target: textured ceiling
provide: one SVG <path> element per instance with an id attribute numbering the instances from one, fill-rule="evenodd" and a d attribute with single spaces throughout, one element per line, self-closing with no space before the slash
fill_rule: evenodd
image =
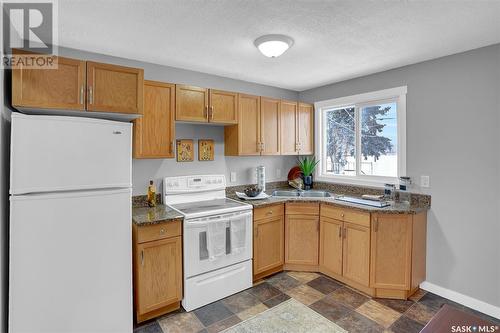
<path id="1" fill-rule="evenodd" d="M 342 1 L 212 0 L 143 1 L 59 0 L 59 44 L 63 46 L 198 71 L 300 91 L 306 89 L 365 75 L 500 42 L 500 1 Z M 254 38 L 270 33 L 285 34 L 295 39 L 295 45 L 281 57 L 274 59 L 264 57 L 253 45 Z"/>

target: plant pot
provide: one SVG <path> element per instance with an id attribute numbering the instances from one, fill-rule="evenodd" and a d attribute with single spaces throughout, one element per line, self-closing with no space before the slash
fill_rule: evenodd
<path id="1" fill-rule="evenodd" d="M 309 190 L 313 188 L 313 180 L 312 175 L 308 176 L 304 176 L 304 188 L 305 190 Z"/>

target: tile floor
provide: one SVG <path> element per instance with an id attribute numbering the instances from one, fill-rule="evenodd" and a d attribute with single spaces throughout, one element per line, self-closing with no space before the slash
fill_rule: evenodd
<path id="1" fill-rule="evenodd" d="M 215 302 L 191 312 L 186 312 L 182 309 L 145 323 L 141 324 L 135 328 L 134 333 L 176 333 L 219 332 L 277 305 L 290 298 L 294 298 L 343 328 L 350 332 L 383 332 L 406 333 L 419 332 L 443 304 L 448 304 L 480 316 L 495 323 L 500 324 L 500 320 L 495 319 L 436 295 L 420 290 L 408 300 L 394 300 L 371 298 L 355 291 L 339 282 L 318 273 L 296 272 L 282 272 L 270 277 L 246 290 L 219 301 Z"/>

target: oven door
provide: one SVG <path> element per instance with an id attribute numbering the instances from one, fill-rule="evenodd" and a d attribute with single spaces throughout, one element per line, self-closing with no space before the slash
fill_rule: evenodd
<path id="1" fill-rule="evenodd" d="M 252 258 L 252 211 L 247 210 L 238 212 L 220 215 L 191 219 L 186 219 L 184 222 L 183 244 L 184 262 L 184 276 L 187 278 L 235 264 Z M 226 253 L 224 255 L 209 259 L 207 244 L 207 224 L 216 221 L 226 221 Z M 231 251 L 231 221 L 241 220 L 245 226 L 245 246 L 238 251 Z"/>

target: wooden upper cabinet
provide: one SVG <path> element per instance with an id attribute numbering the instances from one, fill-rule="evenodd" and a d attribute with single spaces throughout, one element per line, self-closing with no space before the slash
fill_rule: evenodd
<path id="1" fill-rule="evenodd" d="M 234 156 L 260 155 L 260 97 L 251 95 L 239 94 L 238 99 L 238 124 L 231 126 L 225 126 L 224 130 L 225 136 L 224 141 L 225 155 Z"/>
<path id="2" fill-rule="evenodd" d="M 179 121 L 202 122 L 208 122 L 209 91 L 205 88 L 185 85 L 176 85 L 176 107 L 175 120 Z"/>
<path id="3" fill-rule="evenodd" d="M 280 131 L 281 155 L 294 155 L 298 154 L 297 121 L 297 117 L 298 103 L 294 101 L 289 101 L 281 100 L 281 114 L 280 119 L 281 129 Z"/>
<path id="4" fill-rule="evenodd" d="M 175 125 L 174 119 L 175 105 L 175 85 L 173 84 L 151 81 L 144 81 L 144 107 L 142 116 L 134 121 L 134 136 L 133 138 L 134 158 L 170 158 L 174 157 Z"/>
<path id="5" fill-rule="evenodd" d="M 284 220 L 283 216 L 277 216 L 254 221 L 253 266 L 253 276 L 257 275 L 266 271 L 283 265 L 284 261 Z"/>
<path id="6" fill-rule="evenodd" d="M 298 102 L 297 122 L 298 149 L 299 154 L 304 155 L 310 155 L 314 154 L 314 105 Z"/>
<path id="7" fill-rule="evenodd" d="M 143 104 L 143 96 L 144 74 L 143 69 L 120 66 L 108 64 L 92 62 L 87 62 L 87 111 L 111 112 L 135 114 L 142 114 Z"/>
<path id="8" fill-rule="evenodd" d="M 19 107 L 50 109 L 85 110 L 86 61 L 77 60 L 61 57 L 57 57 L 58 69 L 32 69 L 20 67 L 12 70 L 12 106 Z"/>
<path id="9" fill-rule="evenodd" d="M 389 289 L 410 289 L 410 278 L 412 263 L 411 259 L 412 245 L 412 217 L 408 215 L 390 214 L 375 214 L 372 216 L 371 251 L 371 287 Z"/>
<path id="10" fill-rule="evenodd" d="M 343 222 L 337 220 L 324 217 L 320 217 L 320 224 L 319 264 L 321 271 L 328 274 L 332 274 L 342 275 L 342 261 L 343 241 L 342 236 L 343 226 Z"/>
<path id="11" fill-rule="evenodd" d="M 280 155 L 280 113 L 281 101 L 278 99 L 274 99 L 265 97 L 261 97 L 261 109 L 260 124 L 262 151 L 262 155 Z"/>
<path id="12" fill-rule="evenodd" d="M 351 223 L 344 222 L 343 257 L 343 275 L 344 277 L 368 287 L 370 283 L 370 228 Z"/>
<path id="13" fill-rule="evenodd" d="M 138 317 L 138 322 L 142 321 L 140 316 L 155 310 L 165 307 L 182 299 L 182 255 L 181 236 L 139 244 L 137 246 L 135 262 L 136 276 L 136 309 Z"/>
<path id="14" fill-rule="evenodd" d="M 210 103 L 209 108 L 209 122 L 215 123 L 228 124 L 236 124 L 238 121 L 238 95 L 237 93 L 218 90 L 210 89 L 209 92 L 209 99 Z"/>

